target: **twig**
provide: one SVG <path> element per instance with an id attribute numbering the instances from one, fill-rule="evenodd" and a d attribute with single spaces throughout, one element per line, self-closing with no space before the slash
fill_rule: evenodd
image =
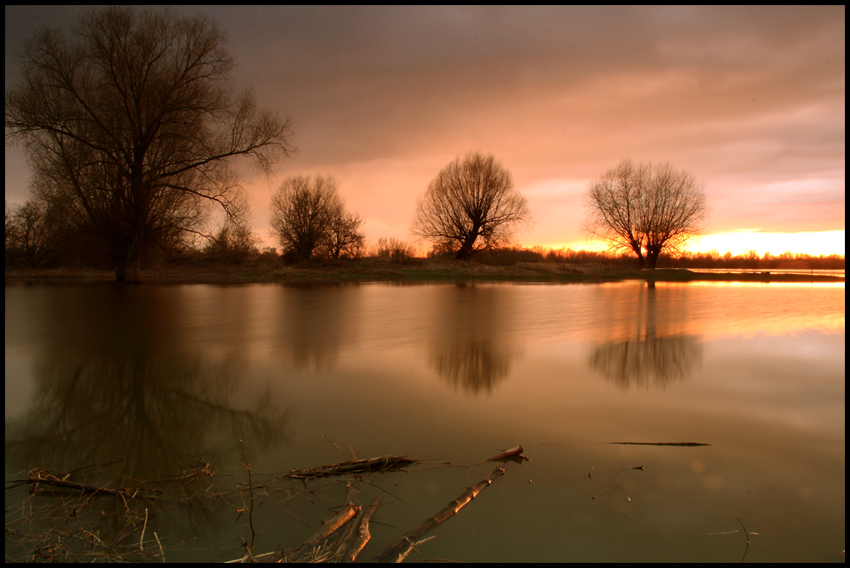
<path id="1" fill-rule="evenodd" d="M 325 434 L 324 436 L 327 440 L 329 442 L 338 450 L 344 454 L 346 453 L 345 451 L 336 444 Z"/>
<path id="2" fill-rule="evenodd" d="M 249 515 L 249 523 L 252 534 L 252 538 L 249 553 L 253 550 L 256 534 L 253 521 L 254 497 L 251 466 L 243 441 L 240 438 L 240 443 L 242 447 L 242 450 L 245 461 L 243 465 L 248 470 L 248 481 L 250 497 L 250 507 L 248 511 Z"/>
<path id="3" fill-rule="evenodd" d="M 399 563 L 403 562 L 412 551 L 416 549 L 417 546 L 435 538 L 435 535 L 431 535 L 415 542 L 411 543 L 409 547 L 404 551 L 400 554 L 395 562 Z"/>
<path id="4" fill-rule="evenodd" d="M 140 549 L 143 553 L 144 549 L 143 543 L 148 517 L 148 510 L 149 509 L 145 508 L 145 516 L 143 526 L 141 533 L 139 544 Z"/>
<path id="5" fill-rule="evenodd" d="M 750 543 L 749 533 L 743 523 L 739 517 L 735 516 L 736 520 L 740 523 L 743 529 L 745 535 L 746 541 L 746 545 L 744 553 L 741 560 L 742 564 L 747 554 Z"/>
<path id="6" fill-rule="evenodd" d="M 160 553 L 160 556 L 162 560 L 162 563 L 165 563 L 164 553 L 160 540 L 159 540 L 156 532 L 154 532 L 155 539 L 158 545 Z"/>

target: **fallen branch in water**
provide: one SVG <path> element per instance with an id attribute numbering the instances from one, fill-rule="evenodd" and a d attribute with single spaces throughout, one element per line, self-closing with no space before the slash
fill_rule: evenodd
<path id="1" fill-rule="evenodd" d="M 710 443 L 688 442 L 609 442 L 606 444 L 629 445 L 640 445 L 663 446 L 683 446 L 687 447 L 704 446 L 713 446 L 716 444 Z"/>
<path id="2" fill-rule="evenodd" d="M 519 456 L 523 451 L 522 445 L 518 445 L 514 447 L 503 451 L 499 454 L 493 457 L 487 459 L 486 461 L 501 461 L 509 459 L 515 456 Z"/>
<path id="3" fill-rule="evenodd" d="M 434 515 L 407 533 L 377 556 L 371 562 L 401 562 L 409 553 L 423 535 L 438 525 L 444 522 L 457 513 L 496 479 L 503 475 L 517 460 L 521 456 L 515 456 L 514 460 L 501 465 L 474 486 L 470 487 L 460 496 Z"/>
<path id="4" fill-rule="evenodd" d="M 102 495 L 128 497 L 133 498 L 140 496 L 150 497 L 152 495 L 139 495 L 140 492 L 156 495 L 162 494 L 162 491 L 152 489 L 138 488 L 119 488 L 97 487 L 67 481 L 47 472 L 40 470 L 30 470 L 28 479 L 18 481 L 34 485 L 37 491 L 39 485 L 45 485 L 89 493 Z"/>
<path id="5" fill-rule="evenodd" d="M 294 469 L 284 477 L 299 479 L 304 479 L 356 474 L 388 471 L 402 468 L 416 463 L 420 460 L 406 458 L 405 456 L 389 456 L 347 461 L 332 465 L 325 465 L 301 469 Z"/>
<path id="6" fill-rule="evenodd" d="M 381 497 L 377 496 L 367 510 L 361 513 L 354 542 L 350 546 L 343 557 L 343 562 L 353 562 L 369 541 L 371 537 L 369 529 L 369 522 L 372 516 L 381 502 Z"/>

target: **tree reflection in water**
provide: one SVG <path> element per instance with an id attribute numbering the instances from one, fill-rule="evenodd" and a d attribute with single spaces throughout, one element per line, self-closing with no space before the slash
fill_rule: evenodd
<path id="1" fill-rule="evenodd" d="M 233 504 L 216 496 L 220 490 L 209 491 L 218 478 L 198 467 L 199 459 L 211 463 L 213 468 L 234 466 L 241 450 L 240 439 L 250 448 L 265 451 L 285 438 L 288 413 L 275 406 L 270 392 L 260 393 L 252 403 L 240 405 L 233 401 L 245 375 L 245 365 L 232 360 L 215 363 L 199 356 L 157 355 L 141 348 L 121 355 L 102 355 L 74 361 L 58 359 L 44 363 L 37 373 L 32 410 L 18 420 L 6 423 L 6 467 L 21 470 L 40 467 L 68 481 L 96 487 L 150 487 L 167 491 L 164 499 L 117 498 L 64 492 L 15 497 L 28 512 L 18 530 L 24 551 L 46 546 L 52 552 L 44 558 L 91 558 L 91 545 L 78 535 L 98 534 L 114 543 L 148 525 L 148 530 L 170 535 L 169 545 L 187 540 L 217 542 L 235 535 L 221 535 L 227 525 L 220 522 L 219 515 L 234 510 Z M 68 543 L 53 551 L 54 534 L 64 535 Z M 108 467 L 92 467 L 118 460 Z M 185 474 L 194 467 L 199 474 Z"/>
<path id="2" fill-rule="evenodd" d="M 431 349 L 431 364 L 442 379 L 455 388 L 473 395 L 483 392 L 491 392 L 496 385 L 508 376 L 512 354 L 508 334 L 511 324 L 512 306 L 509 291 L 499 287 L 458 284 L 451 289 L 453 293 L 438 312 L 438 325 Z"/>
<path id="3" fill-rule="evenodd" d="M 75 362 L 46 362 L 37 374 L 36 399 L 28 415 L 6 425 L 6 457 L 15 468 L 26 469 L 39 464 L 67 471 L 124 457 L 121 475 L 136 479 L 151 479 L 186 469 L 199 457 L 216 464 L 228 461 L 239 455 L 239 439 L 245 439 L 256 447 L 268 448 L 283 438 L 287 419 L 286 412 L 274 407 L 269 393 L 258 397 L 251 408 L 238 408 L 230 402 L 244 374 L 244 365 L 233 361 L 214 363 L 199 357 L 153 355 L 139 349 L 124 356 L 97 357 Z"/>
<path id="4" fill-rule="evenodd" d="M 447 343 L 435 345 L 432 351 L 432 363 L 441 378 L 456 388 L 463 390 L 467 393 L 474 394 L 481 391 L 491 392 L 494 386 L 508 375 L 509 367 L 509 357 L 503 352 L 495 348 L 491 342 L 484 340 L 470 340 L 456 344 Z"/>
<path id="5" fill-rule="evenodd" d="M 684 311 L 665 310 L 666 305 L 659 309 L 657 295 L 665 292 L 658 292 L 653 282 L 641 289 L 637 312 L 634 319 L 634 330 L 629 338 L 601 343 L 592 350 L 589 363 L 591 368 L 624 389 L 634 386 L 640 388 L 658 387 L 662 388 L 674 381 L 687 379 L 701 365 L 703 348 L 702 343 L 697 336 L 672 332 L 683 323 Z"/>

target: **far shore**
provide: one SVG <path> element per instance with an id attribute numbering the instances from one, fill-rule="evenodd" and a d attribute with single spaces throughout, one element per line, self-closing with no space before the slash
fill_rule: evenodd
<path id="1" fill-rule="evenodd" d="M 456 262 L 427 259 L 412 259 L 401 262 L 393 262 L 387 259 L 358 259 L 287 265 L 276 263 L 258 263 L 230 264 L 207 261 L 174 264 L 166 263 L 160 266 L 142 269 L 142 284 L 172 284 L 195 283 L 223 284 L 267 283 L 420 282 L 463 282 L 468 281 L 497 282 L 598 283 L 638 280 L 653 282 L 753 282 L 844 283 L 844 276 L 809 273 L 785 273 L 762 270 L 744 273 L 726 272 L 703 273 L 685 269 L 638 270 L 603 264 L 572 264 L 541 262 L 520 262 L 505 266 L 489 265 L 476 262 Z M 7 268 L 5 272 L 6 285 L 15 284 L 107 282 L 116 280 L 112 271 L 104 270 L 59 268 L 47 269 Z"/>

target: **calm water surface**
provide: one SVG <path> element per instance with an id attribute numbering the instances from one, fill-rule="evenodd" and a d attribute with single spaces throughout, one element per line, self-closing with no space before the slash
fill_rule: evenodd
<path id="1" fill-rule="evenodd" d="M 356 496 L 365 506 L 378 494 L 384 498 L 362 558 L 366 560 L 490 473 L 495 464 L 483 461 L 501 450 L 521 443 L 531 461 L 516 465 L 446 523 L 409 560 L 514 561 L 740 561 L 746 549 L 746 561 L 843 561 L 845 522 L 845 312 L 844 285 L 658 284 L 654 289 L 635 282 L 609 285 L 431 284 L 409 285 L 372 284 L 307 287 L 272 285 L 218 286 L 5 286 L 5 452 L 7 480 L 24 476 L 32 468 L 66 472 L 124 457 L 124 462 L 72 475 L 79 483 L 107 479 L 125 486 L 178 473 L 207 459 L 215 470 L 213 493 L 227 493 L 191 506 L 148 502 L 148 530 L 163 540 L 166 560 L 229 560 L 242 556 L 241 538 L 251 538 L 236 489 L 245 479 L 239 440 L 244 440 L 256 478 L 268 486 L 257 495 L 255 554 L 296 545 L 311 536 L 346 498 L 346 480 L 322 480 L 288 488 L 278 472 L 358 458 L 402 453 L 425 462 L 408 470 L 355 481 Z M 120 532 L 131 515 L 115 498 L 101 497 L 96 507 L 109 509 L 98 529 L 104 535 Z M 6 494 L 7 523 L 20 523 L 22 504 L 36 500 L 66 507 L 68 497 L 45 495 L 27 501 L 25 487 Z M 704 442 L 712 446 L 690 447 L 609 444 L 621 442 Z M 7 536 L 7 557 L 27 548 Z M 141 521 L 128 541 L 139 541 Z M 741 523 L 752 533 L 748 549 Z"/>

